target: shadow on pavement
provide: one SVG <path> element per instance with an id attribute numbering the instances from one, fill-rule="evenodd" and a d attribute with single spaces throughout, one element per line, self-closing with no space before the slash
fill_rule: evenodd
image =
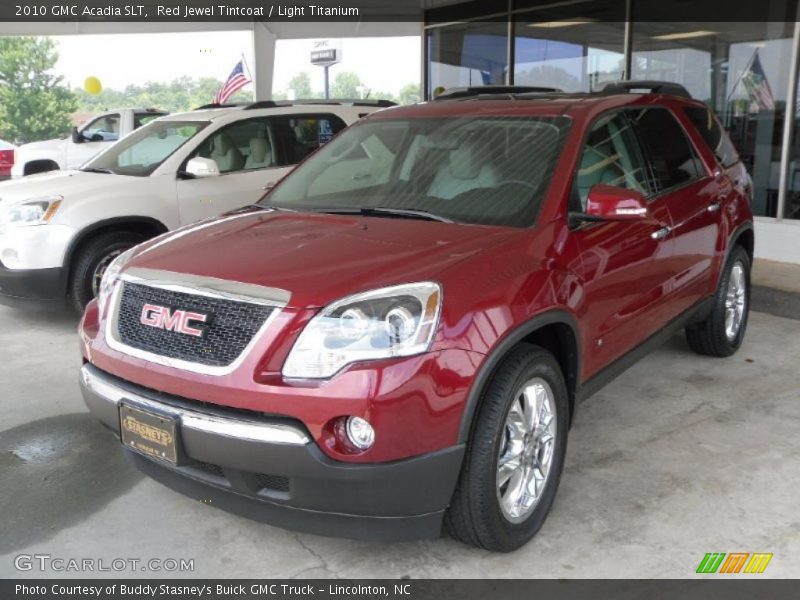
<path id="1" fill-rule="evenodd" d="M 132 487 L 143 476 L 127 462 L 117 446 L 116 438 L 88 414 L 68 414 L 39 420 L 0 432 L 0 516 L 0 555 L 49 538 L 65 528 L 80 522 Z"/>

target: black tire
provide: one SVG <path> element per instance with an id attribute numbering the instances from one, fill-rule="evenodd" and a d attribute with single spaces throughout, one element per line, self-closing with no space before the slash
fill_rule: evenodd
<path id="1" fill-rule="evenodd" d="M 460 477 L 450 506 L 445 517 L 445 528 L 451 536 L 465 543 L 493 551 L 510 552 L 522 546 L 536 534 L 546 519 L 555 498 L 565 458 L 569 423 L 569 408 L 568 393 L 561 370 L 552 354 L 538 346 L 521 344 L 504 359 L 487 386 L 468 445 Z M 548 384 L 554 396 L 556 432 L 550 471 L 540 497 L 532 512 L 522 522 L 514 523 L 507 519 L 500 506 L 497 484 L 497 464 L 507 416 L 523 385 L 533 378 L 541 378 Z"/>
<path id="2" fill-rule="evenodd" d="M 101 234 L 87 242 L 79 251 L 74 261 L 69 283 L 69 293 L 72 305 L 77 312 L 81 315 L 87 303 L 94 297 L 93 280 L 100 266 L 110 258 L 144 241 L 146 237 L 138 233 L 122 231 Z"/>
<path id="3" fill-rule="evenodd" d="M 750 280 L 751 265 L 749 256 L 744 248 L 737 245 L 732 250 L 726 262 L 714 299 L 712 312 L 704 321 L 687 326 L 685 331 L 688 344 L 693 351 L 698 354 L 717 357 L 725 357 L 730 356 L 738 350 L 744 338 L 749 314 L 751 285 Z M 729 338 L 726 332 L 726 302 L 731 275 L 736 264 L 742 265 L 744 272 L 745 289 L 744 300 L 744 310 L 738 330 L 733 338 Z"/>

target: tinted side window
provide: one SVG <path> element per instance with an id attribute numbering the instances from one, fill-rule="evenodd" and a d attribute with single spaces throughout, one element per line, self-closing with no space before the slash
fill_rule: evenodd
<path id="1" fill-rule="evenodd" d="M 699 160 L 679 123 L 666 108 L 649 108 L 629 111 L 629 116 L 634 124 L 651 166 L 651 187 L 653 192 L 657 193 L 684 184 L 700 177 L 702 170 Z"/>
<path id="2" fill-rule="evenodd" d="M 312 152 L 331 140 L 335 134 L 345 128 L 345 123 L 335 115 L 300 115 L 282 118 L 281 135 L 284 141 L 287 165 L 295 164 L 301 161 Z"/>
<path id="3" fill-rule="evenodd" d="M 684 111 L 708 145 L 713 151 L 723 167 L 728 167 L 738 162 L 739 158 L 738 154 L 733 144 L 720 125 L 717 119 L 711 111 L 707 109 L 699 107 L 685 107 Z"/>
<path id="4" fill-rule="evenodd" d="M 588 134 L 574 182 L 571 211 L 585 212 L 588 194 L 591 187 L 597 184 L 603 184 L 635 190 L 647 196 L 647 171 L 629 120 L 621 111 L 600 117 L 593 125 Z"/>

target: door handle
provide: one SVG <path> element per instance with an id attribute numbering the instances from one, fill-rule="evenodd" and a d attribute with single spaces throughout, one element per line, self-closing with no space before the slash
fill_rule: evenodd
<path id="1" fill-rule="evenodd" d="M 672 228 L 668 226 L 665 226 L 651 233 L 651 238 L 655 240 L 659 240 L 664 238 L 671 232 Z"/>
<path id="2" fill-rule="evenodd" d="M 707 206 L 707 212 L 713 213 L 718 211 L 720 208 L 720 202 L 713 202 Z"/>
<path id="3" fill-rule="evenodd" d="M 261 191 L 266 191 L 270 190 L 275 187 L 276 183 L 277 182 L 272 182 L 268 183 L 261 188 L 263 190 Z"/>

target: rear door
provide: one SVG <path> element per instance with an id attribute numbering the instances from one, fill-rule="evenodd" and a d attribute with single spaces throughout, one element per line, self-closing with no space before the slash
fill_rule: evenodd
<path id="1" fill-rule="evenodd" d="M 708 293 L 709 279 L 720 229 L 719 196 L 723 188 L 731 188 L 730 182 L 715 179 L 707 170 L 683 128 L 671 111 L 666 108 L 655 107 L 632 111 L 630 114 L 651 167 L 650 178 L 655 197 L 666 204 L 672 223 L 667 239 L 671 241 L 670 277 L 666 283 L 663 302 L 657 311 L 663 320 L 674 318 L 686 310 Z"/>
<path id="2" fill-rule="evenodd" d="M 649 200 L 648 208 L 652 218 L 635 221 L 587 223 L 572 232 L 581 251 L 585 299 L 581 320 L 585 323 L 584 344 L 586 349 L 584 374 L 590 376 L 640 343 L 663 326 L 664 320 L 655 313 L 670 276 L 670 242 L 664 237 L 671 224 L 664 198 L 655 197 Z M 646 196 L 650 195 L 649 170 L 630 119 L 623 110 L 600 116 L 591 127 L 583 147 L 579 166 L 574 179 L 570 211 L 584 212 L 589 191 L 594 184 L 602 184 L 635 190 Z"/>

